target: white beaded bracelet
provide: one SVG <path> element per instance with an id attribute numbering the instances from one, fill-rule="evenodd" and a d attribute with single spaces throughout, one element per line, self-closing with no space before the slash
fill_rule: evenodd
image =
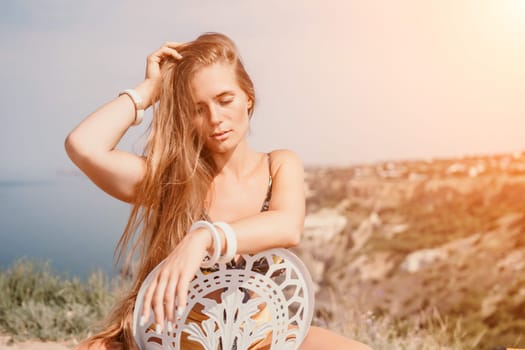
<path id="1" fill-rule="evenodd" d="M 214 251 L 212 256 L 207 255 L 208 259 L 209 260 L 205 260 L 201 263 L 201 267 L 207 268 L 212 267 L 218 262 L 222 248 L 221 241 L 219 234 L 214 225 L 208 222 L 209 221 L 199 220 L 192 224 L 189 230 L 191 232 L 199 228 L 205 228 L 209 230 L 212 234 L 213 241 L 214 247 Z"/>
<path id="2" fill-rule="evenodd" d="M 124 94 L 128 96 L 132 101 L 134 105 L 135 109 L 135 117 L 134 121 L 132 125 L 136 125 L 140 124 L 143 118 L 144 112 L 143 102 L 141 97 L 135 90 L 131 89 L 126 89 L 128 90 L 121 91 L 118 96 L 120 97 L 120 96 Z"/>
<path id="3" fill-rule="evenodd" d="M 231 261 L 234 257 L 237 251 L 237 241 L 235 233 L 233 229 L 230 225 L 225 222 L 214 222 L 213 224 L 219 228 L 224 232 L 226 241 L 226 251 L 224 255 L 219 258 L 219 262 L 224 263 Z"/>

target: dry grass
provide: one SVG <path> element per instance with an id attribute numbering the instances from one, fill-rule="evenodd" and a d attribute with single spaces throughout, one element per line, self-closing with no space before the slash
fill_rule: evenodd
<path id="1" fill-rule="evenodd" d="M 16 341 L 29 339 L 52 340 L 59 340 L 75 338 L 82 338 L 88 335 L 93 324 L 107 313 L 115 298 L 118 288 L 101 272 L 95 272 L 84 282 L 77 278 L 67 279 L 60 276 L 45 263 L 29 260 L 19 260 L 10 268 L 0 273 L 0 332 L 10 336 Z"/>

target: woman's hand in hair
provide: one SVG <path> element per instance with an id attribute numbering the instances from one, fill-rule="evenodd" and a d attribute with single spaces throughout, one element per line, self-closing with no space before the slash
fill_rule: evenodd
<path id="1" fill-rule="evenodd" d="M 183 59 L 179 52 L 177 52 L 176 48 L 183 44 L 182 43 L 166 41 L 159 49 L 148 55 L 145 76 L 145 81 L 148 87 L 147 95 L 142 97 L 146 106 L 144 107 L 148 107 L 151 105 L 157 100 L 160 89 L 161 75 L 160 71 L 162 65 L 166 59 L 172 58 L 176 60 Z"/>
<path id="2" fill-rule="evenodd" d="M 153 309 L 155 315 L 156 331 L 159 332 L 164 328 L 164 320 L 173 323 L 175 306 L 177 306 L 177 313 L 182 314 L 187 303 L 187 298 L 190 282 L 194 277 L 208 251 L 212 245 L 212 238 L 210 232 L 204 229 L 198 229 L 186 235 L 168 256 L 162 266 L 157 270 L 156 275 L 147 289 L 144 298 L 141 323 L 149 319 L 151 309 Z"/>

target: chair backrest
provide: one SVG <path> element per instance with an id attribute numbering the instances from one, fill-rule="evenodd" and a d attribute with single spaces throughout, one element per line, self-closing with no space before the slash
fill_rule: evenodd
<path id="1" fill-rule="evenodd" d="M 154 315 L 142 326 L 138 325 L 142 308 L 144 293 L 160 264 L 147 276 L 139 291 L 135 304 L 133 319 L 133 330 L 136 343 L 141 350 L 157 349 L 167 349 L 182 350 L 198 348 L 198 343 L 206 350 L 229 349 L 246 350 L 264 339 L 271 342 L 271 349 L 298 349 L 308 330 L 313 316 L 314 302 L 313 286 L 310 274 L 300 259 L 288 250 L 277 248 L 250 255 L 242 255 L 245 263 L 235 266 L 228 264 L 218 264 L 218 269 L 207 270 L 200 269 L 190 284 L 187 306 L 183 315 L 173 326 L 173 331 L 169 332 L 165 324 L 161 335 L 155 334 Z M 187 340 L 192 342 L 192 346 L 188 346 Z"/>

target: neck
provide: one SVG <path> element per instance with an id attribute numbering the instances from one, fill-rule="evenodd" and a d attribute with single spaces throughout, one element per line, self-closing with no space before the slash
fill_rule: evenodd
<path id="1" fill-rule="evenodd" d="M 212 156 L 217 167 L 217 176 L 232 176 L 238 179 L 242 178 L 246 171 L 248 160 L 255 152 L 248 147 L 246 140 L 245 140 L 239 144 L 232 150 L 228 152 L 222 153 L 217 153 Z"/>

